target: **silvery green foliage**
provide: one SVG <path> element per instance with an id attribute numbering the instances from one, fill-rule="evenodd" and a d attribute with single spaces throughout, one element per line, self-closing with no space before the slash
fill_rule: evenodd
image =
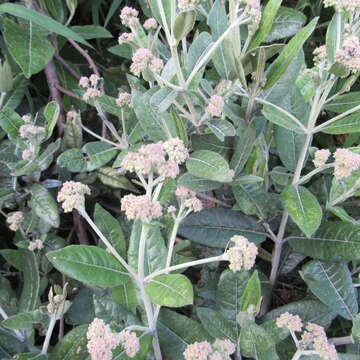
<path id="1" fill-rule="evenodd" d="M 310 359 L 359 359 L 360 325 L 358 298 L 360 263 L 360 231 L 358 197 L 360 193 L 360 29 L 360 6 L 355 1 L 305 0 L 140 0 L 136 1 L 34 0 L 0 3 L 0 211 L 3 218 L 0 255 L 0 359 L 105 360 L 97 356 L 90 344 L 89 323 L 104 324 L 107 334 L 119 334 L 106 352 L 113 359 L 193 360 L 198 348 L 205 359 L 218 360 L 220 344 L 227 344 L 229 350 L 221 353 L 222 358 L 267 360 Z M 306 341 L 306 331 L 318 340 Z"/>

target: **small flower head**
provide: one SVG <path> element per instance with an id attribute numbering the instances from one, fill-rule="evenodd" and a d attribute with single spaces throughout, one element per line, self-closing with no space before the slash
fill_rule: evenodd
<path id="1" fill-rule="evenodd" d="M 328 160 L 331 154 L 329 150 L 327 149 L 323 149 L 315 152 L 315 154 L 313 162 L 315 167 L 318 168 L 324 166 Z"/>
<path id="2" fill-rule="evenodd" d="M 356 73 L 360 71 L 360 41 L 358 37 L 354 36 L 350 36 L 344 40 L 342 48 L 336 51 L 335 56 L 335 60 L 343 65 L 352 73 Z"/>
<path id="3" fill-rule="evenodd" d="M 117 100 L 116 98 L 116 103 L 119 107 L 123 107 L 130 104 L 131 102 L 131 94 L 130 94 L 126 92 L 122 93 L 119 93 Z"/>
<path id="4" fill-rule="evenodd" d="M 153 164 L 151 165 L 158 165 L 162 164 L 165 160 L 165 155 L 166 155 L 163 149 L 163 144 L 160 140 L 160 142 L 150 144 L 141 146 L 138 152 L 145 157 Z"/>
<path id="5" fill-rule="evenodd" d="M 31 251 L 37 250 L 41 250 L 43 247 L 43 241 L 40 239 L 36 239 L 35 241 L 31 241 L 28 246 L 28 249 Z"/>
<path id="6" fill-rule="evenodd" d="M 139 48 L 133 55 L 132 59 L 132 63 L 130 67 L 130 70 L 134 75 L 139 76 L 144 71 L 148 69 L 154 72 L 159 73 L 164 65 L 162 60 L 154 56 L 150 50 L 146 48 Z"/>
<path id="7" fill-rule="evenodd" d="M 120 17 L 122 24 L 129 27 L 135 26 L 139 21 L 138 17 L 139 13 L 137 10 L 131 7 L 126 6 L 126 7 L 123 8 L 121 12 Z"/>
<path id="8" fill-rule="evenodd" d="M 289 329 L 294 332 L 300 332 L 302 329 L 303 324 L 301 318 L 297 315 L 293 315 L 287 312 L 286 312 L 276 319 L 276 323 L 277 327 L 281 328 L 285 327 Z"/>
<path id="9" fill-rule="evenodd" d="M 195 212 L 199 212 L 203 209 L 203 205 L 201 201 L 195 197 L 191 197 L 193 198 L 186 199 L 184 203 L 184 206 L 190 210 L 190 211 Z"/>
<path id="10" fill-rule="evenodd" d="M 140 348 L 140 343 L 139 339 L 134 332 L 124 331 L 122 333 L 121 331 L 119 338 L 120 338 L 120 342 L 123 347 L 125 350 L 127 356 L 131 358 L 135 357 L 138 352 Z"/>
<path id="11" fill-rule="evenodd" d="M 120 34 L 120 36 L 118 38 L 118 42 L 120 45 L 126 43 L 133 41 L 135 37 L 134 33 L 125 33 L 127 32 Z"/>
<path id="12" fill-rule="evenodd" d="M 143 25 L 144 28 L 149 31 L 150 30 L 156 29 L 158 25 L 156 20 L 154 18 L 150 18 L 146 20 Z"/>
<path id="13" fill-rule="evenodd" d="M 250 242 L 245 237 L 236 235 L 229 240 L 234 243 L 234 246 L 229 248 L 225 253 L 224 256 L 225 259 L 230 262 L 229 268 L 233 271 L 239 271 L 243 268 L 246 270 L 250 270 L 254 266 L 257 254 L 258 254 L 258 250 L 255 244 Z"/>
<path id="14" fill-rule="evenodd" d="M 206 109 L 206 112 L 212 115 L 212 116 L 221 117 L 222 113 L 225 103 L 223 97 L 215 94 L 211 96 L 209 103 Z"/>
<path id="15" fill-rule="evenodd" d="M 31 116 L 29 115 L 24 115 L 23 114 L 22 119 L 25 123 L 31 123 Z"/>
<path id="16" fill-rule="evenodd" d="M 102 95 L 101 91 L 95 88 L 89 87 L 85 92 L 83 95 L 83 99 L 86 101 L 91 100 L 89 99 L 94 99 L 101 96 Z"/>
<path id="17" fill-rule="evenodd" d="M 261 19 L 262 16 L 261 11 L 260 0 L 241 0 L 241 2 L 245 7 L 244 12 L 250 19 L 249 30 L 252 34 L 256 31 L 259 26 Z"/>
<path id="18" fill-rule="evenodd" d="M 17 231 L 19 228 L 24 218 L 23 215 L 24 214 L 20 211 L 16 211 L 7 216 L 7 217 L 6 221 L 9 225 L 10 230 L 15 231 Z"/>
<path id="19" fill-rule="evenodd" d="M 23 124 L 19 129 L 19 134 L 22 138 L 31 140 L 37 138 L 42 138 L 44 137 L 46 133 L 45 128 L 29 124 Z"/>
<path id="20" fill-rule="evenodd" d="M 65 212 L 71 212 L 75 208 L 83 207 L 85 202 L 85 195 L 90 193 L 90 188 L 86 185 L 79 182 L 68 181 L 63 184 L 61 189 L 58 194 L 57 198 L 58 202 L 62 202 L 62 206 Z"/>
<path id="21" fill-rule="evenodd" d="M 335 163 L 334 176 L 338 179 L 349 177 L 353 171 L 357 170 L 360 166 L 360 155 L 353 152 L 347 149 L 337 149 L 335 153 L 334 152 Z"/>
<path id="22" fill-rule="evenodd" d="M 151 162 L 147 160 L 147 159 L 144 155 L 140 154 L 137 152 L 128 152 L 122 161 L 121 166 L 126 170 L 131 172 L 135 172 L 142 175 L 146 175 L 150 173 L 152 166 Z"/>
<path id="23" fill-rule="evenodd" d="M 191 191 L 191 190 L 184 186 L 180 186 L 176 188 L 175 195 L 180 198 L 184 198 L 193 197 L 197 194 L 193 191 Z"/>
<path id="24" fill-rule="evenodd" d="M 326 64 L 327 62 L 327 52 L 326 47 L 327 46 L 323 45 L 318 47 L 313 51 L 314 58 L 314 62 L 316 66 L 322 64 Z"/>
<path id="25" fill-rule="evenodd" d="M 196 342 L 187 346 L 183 354 L 185 359 L 186 360 L 207 360 L 207 358 L 211 353 L 213 351 L 212 347 L 210 343 L 206 341 L 202 341 L 204 342 Z"/>
<path id="26" fill-rule="evenodd" d="M 339 12 L 353 12 L 360 9 L 360 4 L 358 0 L 324 0 L 324 7 L 335 7 L 335 10 Z"/>
<path id="27" fill-rule="evenodd" d="M 146 195 L 136 196 L 131 194 L 124 196 L 121 200 L 121 210 L 124 211 L 128 220 L 133 220 L 138 219 L 144 221 L 149 221 L 160 218 L 162 215 L 162 207 L 158 201 L 153 201 Z"/>
<path id="28" fill-rule="evenodd" d="M 32 149 L 28 148 L 22 151 L 22 159 L 25 160 L 29 160 L 33 158 L 34 156 L 34 151 Z"/>
<path id="29" fill-rule="evenodd" d="M 84 77 L 84 76 L 80 78 L 79 82 L 79 86 L 83 88 L 88 88 L 90 84 L 89 78 L 88 77 Z"/>
<path id="30" fill-rule="evenodd" d="M 99 81 L 100 81 L 100 77 L 98 75 L 94 74 L 92 74 L 89 78 L 90 84 L 94 87 L 96 87 L 97 86 Z"/>
<path id="31" fill-rule="evenodd" d="M 177 211 L 176 207 L 171 205 L 171 207 L 170 205 L 167 209 L 167 213 L 169 214 L 173 214 Z"/>
<path id="32" fill-rule="evenodd" d="M 180 171 L 177 161 L 169 160 L 160 165 L 158 170 L 159 174 L 160 175 L 164 178 L 176 178 L 178 175 Z"/>
<path id="33" fill-rule="evenodd" d="M 236 348 L 235 344 L 230 341 L 231 340 L 225 339 L 216 339 L 214 343 L 213 344 L 214 349 L 215 349 L 219 352 L 226 358 L 227 358 L 232 354 L 235 352 Z"/>
<path id="34" fill-rule="evenodd" d="M 189 153 L 182 140 L 178 138 L 171 138 L 171 139 L 163 143 L 163 148 L 168 155 L 169 159 L 175 161 L 179 164 L 180 164 L 184 163 L 189 156 Z"/>

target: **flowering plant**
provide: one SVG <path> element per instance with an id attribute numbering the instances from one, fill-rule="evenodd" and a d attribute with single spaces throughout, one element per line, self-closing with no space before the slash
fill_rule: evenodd
<path id="1" fill-rule="evenodd" d="M 2 39 L 0 43 L 0 213 L 4 221 L 0 252 L 0 359 L 111 360 L 133 359 L 206 360 L 252 359 L 261 360 L 359 359 L 360 321 L 358 302 L 360 263 L 360 231 L 358 199 L 360 192 L 360 0 L 140 0 L 136 1 L 28 0 L 0 4 Z"/>

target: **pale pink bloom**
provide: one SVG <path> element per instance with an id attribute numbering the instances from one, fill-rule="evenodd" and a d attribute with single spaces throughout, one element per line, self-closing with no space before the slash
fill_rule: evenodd
<path id="1" fill-rule="evenodd" d="M 212 116 L 221 117 L 222 113 L 225 103 L 223 97 L 215 94 L 216 95 L 212 95 L 206 108 L 206 112 L 212 115 Z"/>
<path id="2" fill-rule="evenodd" d="M 45 134 L 46 130 L 42 127 L 37 126 L 29 124 L 23 124 L 19 129 L 19 133 L 20 137 L 25 138 L 32 138 L 39 135 L 40 136 L 46 135 Z"/>
<path id="3" fill-rule="evenodd" d="M 323 149 L 315 152 L 314 158 L 313 162 L 315 167 L 318 168 L 324 166 L 328 160 L 331 154 L 329 150 L 327 149 Z"/>
<path id="4" fill-rule="evenodd" d="M 90 100 L 91 99 L 95 99 L 93 98 L 100 97 L 102 95 L 100 90 L 99 90 L 95 88 L 89 87 L 85 92 L 83 95 L 83 99 L 86 101 Z"/>
<path id="5" fill-rule="evenodd" d="M 124 211 L 128 220 L 133 220 L 138 219 L 144 221 L 149 221 L 160 218 L 162 215 L 162 207 L 158 201 L 153 201 L 146 195 L 136 196 L 131 194 L 124 196 L 121 200 L 121 210 Z"/>
<path id="6" fill-rule="evenodd" d="M 198 199 L 195 197 L 187 199 L 186 199 L 184 203 L 184 206 L 190 210 L 190 211 L 197 212 L 201 211 L 203 208 L 202 202 Z"/>
<path id="7" fill-rule="evenodd" d="M 123 25 L 130 27 L 134 26 L 138 23 L 139 19 L 138 18 L 139 13 L 136 9 L 127 6 L 122 9 L 120 16 L 121 21 Z"/>
<path id="8" fill-rule="evenodd" d="M 201 342 L 196 342 L 187 346 L 183 354 L 185 359 L 186 360 L 207 360 L 208 355 L 210 355 L 213 350 L 211 345 L 208 341 L 205 341 Z"/>
<path id="9" fill-rule="evenodd" d="M 24 115 L 23 114 L 22 119 L 25 123 L 30 123 L 31 121 L 31 116 L 29 115 Z"/>
<path id="10" fill-rule="evenodd" d="M 98 83 L 100 81 L 100 77 L 98 75 L 94 74 L 92 74 L 89 78 L 89 80 L 92 86 L 95 87 Z"/>
<path id="11" fill-rule="evenodd" d="M 235 344 L 230 341 L 231 340 L 225 339 L 216 339 L 214 343 L 213 342 L 213 347 L 217 350 L 222 354 L 226 356 L 229 356 L 235 352 L 236 348 Z"/>
<path id="12" fill-rule="evenodd" d="M 179 164 L 184 163 L 189 156 L 189 153 L 182 140 L 178 138 L 171 138 L 171 139 L 163 143 L 163 148 L 166 152 L 167 153 L 170 160 L 174 160 L 175 161 Z"/>
<path id="13" fill-rule="evenodd" d="M 196 193 L 187 188 L 188 187 L 183 186 L 178 186 L 175 192 L 175 195 L 178 197 L 184 198 L 189 197 L 194 197 Z"/>
<path id="14" fill-rule="evenodd" d="M 116 98 L 116 103 L 119 107 L 123 107 L 130 104 L 131 102 L 131 94 L 130 94 L 126 92 L 124 93 L 119 93 L 117 100 Z"/>
<path id="15" fill-rule="evenodd" d="M 221 353 L 217 351 L 214 352 L 210 355 L 209 360 L 225 360 L 222 354 L 223 353 Z"/>
<path id="16" fill-rule="evenodd" d="M 89 87 L 90 83 L 89 85 L 89 78 L 87 77 L 81 77 L 79 81 L 79 86 L 83 88 L 85 88 Z"/>
<path id="17" fill-rule="evenodd" d="M 118 41 L 118 42 L 120 45 L 125 43 L 133 41 L 135 37 L 134 33 L 123 33 L 119 36 Z"/>
<path id="18" fill-rule="evenodd" d="M 172 160 L 168 160 L 170 161 L 167 161 L 161 165 L 159 167 L 158 171 L 159 175 L 160 175 L 165 178 L 176 178 L 178 175 L 180 171 L 178 164 L 178 163 Z"/>
<path id="19" fill-rule="evenodd" d="M 276 323 L 277 327 L 281 328 L 285 327 L 295 332 L 300 332 L 302 329 L 303 324 L 301 318 L 297 315 L 293 315 L 288 312 L 285 312 L 276 319 Z"/>
<path id="20" fill-rule="evenodd" d="M 160 140 L 159 142 L 141 146 L 139 150 L 139 154 L 143 155 L 154 165 L 158 165 L 164 162 L 165 160 L 165 153 L 163 149 L 163 144 Z"/>
<path id="21" fill-rule="evenodd" d="M 243 0 L 241 1 L 245 6 L 245 13 L 249 16 L 250 20 L 249 29 L 251 33 L 255 32 L 259 25 L 261 20 L 262 15 L 261 12 L 260 0 Z"/>
<path id="22" fill-rule="evenodd" d="M 22 158 L 23 160 L 27 160 L 31 159 L 34 155 L 34 151 L 31 149 L 24 149 L 22 152 Z"/>
<path id="23" fill-rule="evenodd" d="M 71 121 L 75 119 L 79 116 L 80 116 L 79 113 L 73 110 L 69 111 L 68 111 L 66 115 L 66 119 L 67 121 Z"/>
<path id="24" fill-rule="evenodd" d="M 172 214 L 176 212 L 177 211 L 176 207 L 171 205 L 171 207 L 170 205 L 167 209 L 167 212 L 168 214 Z"/>
<path id="25" fill-rule="evenodd" d="M 335 60 L 340 63 L 344 65 L 350 72 L 355 73 L 360 72 L 360 43 L 359 38 L 355 36 L 352 36 L 345 39 L 341 49 L 337 50 L 335 54 Z"/>
<path id="26" fill-rule="evenodd" d="M 62 202 L 62 206 L 65 212 L 71 212 L 74 208 L 78 208 L 84 206 L 85 200 L 85 194 L 90 195 L 90 188 L 86 185 L 79 182 L 69 181 L 64 182 L 62 187 L 58 194 L 57 199 L 58 202 Z"/>
<path id="27" fill-rule="evenodd" d="M 360 4 L 359 0 L 324 0 L 324 7 L 335 7 L 336 11 L 341 12 L 345 11 L 348 12 L 353 12 L 360 9 Z"/>
<path id="28" fill-rule="evenodd" d="M 313 52 L 314 57 L 314 61 L 315 65 L 328 62 L 327 61 L 327 50 L 325 45 L 324 45 L 317 47 Z"/>
<path id="29" fill-rule="evenodd" d="M 143 25 L 146 30 L 149 30 L 156 29 L 158 24 L 157 25 L 157 21 L 153 18 L 150 18 L 146 20 Z"/>
<path id="30" fill-rule="evenodd" d="M 164 65 L 163 61 L 161 59 L 154 56 L 153 57 L 152 59 L 151 59 L 149 67 L 150 69 L 151 70 L 156 73 L 161 73 L 159 72 L 163 69 Z"/>
<path id="31" fill-rule="evenodd" d="M 120 333 L 120 340 L 121 344 L 124 348 L 127 356 L 131 358 L 135 357 L 138 352 L 140 349 L 140 343 L 139 339 L 134 332 L 124 331 Z"/>
<path id="32" fill-rule="evenodd" d="M 24 219 L 23 214 L 21 211 L 16 211 L 7 216 L 6 222 L 10 225 L 9 226 L 10 230 L 15 231 L 16 231 L 19 229 L 20 225 Z"/>
<path id="33" fill-rule="evenodd" d="M 125 156 L 121 163 L 121 166 L 128 171 L 133 172 L 135 172 L 142 175 L 146 175 L 149 174 L 152 168 L 152 163 L 148 160 L 146 156 L 143 155 L 136 152 L 130 152 L 125 155 Z"/>
<path id="34" fill-rule="evenodd" d="M 242 236 L 235 235 L 229 240 L 234 243 L 234 246 L 229 248 L 224 255 L 224 259 L 230 262 L 229 266 L 230 270 L 234 271 L 239 271 L 243 268 L 246 270 L 250 270 L 254 266 L 256 258 L 258 251 L 257 246 L 253 243 L 249 242 L 248 239 Z"/>
<path id="35" fill-rule="evenodd" d="M 353 171 L 357 170 L 360 166 L 360 154 L 357 154 L 347 149 L 337 149 L 335 153 L 334 152 L 335 163 L 334 176 L 338 179 L 349 177 Z"/>
<path id="36" fill-rule="evenodd" d="M 162 60 L 154 56 L 150 50 L 146 48 L 139 48 L 133 55 L 132 59 L 132 63 L 130 67 L 130 71 L 136 76 L 140 76 L 141 72 L 146 71 L 144 70 L 149 69 L 155 72 L 160 72 L 164 65 Z"/>
<path id="37" fill-rule="evenodd" d="M 40 239 L 36 239 L 35 241 L 31 241 L 28 246 L 28 249 L 31 251 L 38 250 L 36 249 L 41 250 L 43 247 L 43 241 Z"/>

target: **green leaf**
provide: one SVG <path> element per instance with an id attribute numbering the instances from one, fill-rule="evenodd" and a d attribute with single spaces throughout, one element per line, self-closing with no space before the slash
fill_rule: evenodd
<path id="1" fill-rule="evenodd" d="M 336 98 L 329 103 L 324 106 L 326 110 L 341 114 L 342 113 L 352 109 L 353 108 L 359 105 L 360 105 L 360 92 L 352 92 L 350 93 L 345 94 L 337 96 L 336 97 Z"/>
<path id="2" fill-rule="evenodd" d="M 204 329 L 200 323 L 188 317 L 177 312 L 162 308 L 158 319 L 157 326 L 162 351 L 169 359 L 176 360 L 183 360 L 183 353 L 187 346 L 197 341 L 199 342 L 207 340 L 211 341 L 212 339 Z"/>
<path id="3" fill-rule="evenodd" d="M 0 13 L 6 13 L 31 21 L 40 26 L 47 29 L 48 31 L 56 33 L 65 37 L 65 38 L 69 38 L 88 46 L 92 48 L 93 47 L 80 36 L 65 26 L 56 21 L 49 17 L 34 10 L 18 4 L 5 3 L 0 5 Z"/>
<path id="4" fill-rule="evenodd" d="M 24 122 L 20 116 L 12 109 L 8 107 L 4 108 L 0 111 L 0 125 L 2 129 L 6 132 L 10 140 L 18 140 L 19 138 L 19 131 L 20 127 L 24 124 Z"/>
<path id="5" fill-rule="evenodd" d="M 323 132 L 327 134 L 339 134 L 356 133 L 360 132 L 360 115 L 359 113 L 355 113 L 343 118 L 338 120 L 328 125 L 321 129 L 321 132 Z"/>
<path id="6" fill-rule="evenodd" d="M 327 56 L 330 63 L 334 63 L 335 59 L 335 54 L 337 50 L 341 47 L 342 39 L 342 35 L 344 31 L 344 18 L 342 12 L 336 12 L 333 17 L 328 26 L 326 34 L 326 44 Z"/>
<path id="7" fill-rule="evenodd" d="M 351 334 L 356 344 L 360 343 L 360 314 L 357 314 L 353 320 L 353 325 Z"/>
<path id="8" fill-rule="evenodd" d="M 184 11 L 179 13 L 176 18 L 173 27 L 173 35 L 176 41 L 179 42 L 185 37 L 186 37 L 189 32 L 193 29 L 195 23 L 196 17 L 196 13 L 193 9 L 189 11 Z"/>
<path id="9" fill-rule="evenodd" d="M 6 319 L 1 323 L 5 328 L 12 329 L 32 329 L 34 324 L 41 323 L 48 317 L 39 310 L 35 310 L 33 311 L 27 312 L 23 312 L 10 317 Z"/>
<path id="10" fill-rule="evenodd" d="M 1 249 L 0 251 L 0 255 L 12 266 L 18 270 L 24 271 L 25 270 L 24 265 L 24 254 L 21 250 L 7 249 Z"/>
<path id="11" fill-rule="evenodd" d="M 58 206 L 55 200 L 50 193 L 46 188 L 39 184 L 33 184 L 30 190 L 31 194 L 31 200 L 30 204 L 36 215 L 43 220 L 48 224 L 54 227 L 59 227 L 60 221 Z"/>
<path id="12" fill-rule="evenodd" d="M 340 261 L 345 260 L 349 261 L 356 260 L 360 260 L 360 230 L 359 226 L 339 221 L 338 221 L 324 223 L 315 234 L 310 239 L 299 236 L 294 236 L 289 238 L 289 243 L 293 249 L 306 255 L 318 259 L 326 261 Z"/>
<path id="13" fill-rule="evenodd" d="M 269 0 L 262 12 L 261 21 L 259 27 L 254 36 L 250 44 L 249 49 L 252 49 L 256 47 L 261 44 L 268 35 L 273 26 L 274 21 L 283 0 Z"/>
<path id="14" fill-rule="evenodd" d="M 272 63 L 267 72 L 267 80 L 266 84 L 264 88 L 268 89 L 275 85 L 284 73 L 294 57 L 296 56 L 301 49 L 303 45 L 310 36 L 314 30 L 317 24 L 318 18 L 314 18 L 309 24 L 298 32 L 290 41 L 281 52 L 277 59 Z"/>
<path id="15" fill-rule="evenodd" d="M 81 26 L 72 26 L 71 28 L 75 33 L 79 34 L 82 38 L 87 40 L 90 39 L 107 38 L 111 38 L 113 37 L 111 33 L 103 27 L 96 25 L 85 25 Z"/>
<path id="16" fill-rule="evenodd" d="M 177 182 L 179 186 L 181 185 L 186 187 L 194 191 L 200 192 L 204 192 L 217 189 L 223 186 L 222 185 L 221 183 L 197 177 L 189 173 L 185 173 L 178 178 Z"/>
<path id="17" fill-rule="evenodd" d="M 128 309 L 134 313 L 135 313 L 138 302 L 137 298 L 136 289 L 134 284 L 132 280 L 130 278 L 121 285 L 114 288 L 113 287 L 112 293 L 112 297 L 115 302 L 123 306 Z"/>
<path id="18" fill-rule="evenodd" d="M 269 43 L 295 35 L 302 27 L 306 22 L 307 18 L 303 13 L 292 8 L 280 7 L 277 13 L 270 32 L 267 35 L 264 42 Z"/>
<path id="19" fill-rule="evenodd" d="M 96 173 L 99 180 L 104 184 L 110 187 L 117 189 L 123 189 L 135 192 L 139 191 L 137 189 L 127 177 L 119 174 L 118 170 L 111 167 L 102 167 L 99 169 L 97 169 Z"/>
<path id="20" fill-rule="evenodd" d="M 247 321 L 242 327 L 240 335 L 240 350 L 242 355 L 250 358 L 254 358 L 258 360 L 278 360 L 279 358 L 276 352 L 275 344 L 270 336 L 264 328 L 258 325 L 251 321 Z"/>
<path id="21" fill-rule="evenodd" d="M 261 298 L 262 300 L 261 291 L 261 285 L 258 273 L 257 271 L 254 271 L 247 283 L 243 293 L 241 297 L 240 304 L 240 309 L 243 313 L 249 311 L 249 307 L 252 306 L 253 308 L 252 312 L 256 313 L 260 310 Z"/>
<path id="22" fill-rule="evenodd" d="M 145 289 L 152 302 L 158 305 L 170 307 L 180 307 L 188 305 L 193 304 L 193 289 L 191 283 L 186 276 L 179 274 L 170 274 L 168 275 L 159 275 L 152 279 L 146 284 Z"/>
<path id="23" fill-rule="evenodd" d="M 122 229 L 119 223 L 109 212 L 104 209 L 98 204 L 96 204 L 94 214 L 94 221 L 96 225 L 103 234 L 110 242 L 119 254 L 123 257 L 126 253 L 126 242 L 124 234 Z"/>
<path id="24" fill-rule="evenodd" d="M 24 257 L 24 269 L 23 275 L 24 277 L 23 286 L 19 303 L 19 312 L 26 312 L 34 310 L 37 308 L 39 299 L 40 284 L 40 280 L 37 260 L 34 252 L 26 250 L 22 250 Z"/>
<path id="25" fill-rule="evenodd" d="M 300 186 L 295 186 L 291 185 L 286 188 L 281 194 L 283 202 L 284 207 L 288 212 L 293 221 L 297 224 L 302 231 L 309 237 L 317 230 L 321 223 L 322 215 L 322 211 L 321 207 L 316 198 L 309 190 L 304 187 Z"/>
<path id="26" fill-rule="evenodd" d="M 47 133 L 46 139 L 50 138 L 56 125 L 60 112 L 60 108 L 59 104 L 53 101 L 49 103 L 48 103 L 44 109 L 43 111 L 46 121 L 45 130 L 46 128 L 46 135 Z"/>
<path id="27" fill-rule="evenodd" d="M 209 180 L 221 182 L 232 182 L 232 175 L 228 163 L 222 156 L 215 152 L 206 150 L 201 150 L 193 152 L 186 162 L 186 167 L 190 174 L 202 178 Z"/>
<path id="28" fill-rule="evenodd" d="M 197 314 L 202 324 L 208 333 L 215 338 L 228 339 L 236 344 L 236 333 L 232 323 L 223 317 L 219 312 L 209 308 L 201 307 L 197 307 Z"/>
<path id="29" fill-rule="evenodd" d="M 232 123 L 226 120 L 220 119 L 214 119 L 207 123 L 208 128 L 214 133 L 219 140 L 224 141 L 226 137 L 230 137 L 235 136 L 236 132 L 236 131 Z"/>
<path id="30" fill-rule="evenodd" d="M 19 24 L 12 20 L 6 18 L 3 19 L 4 29 L 4 37 L 10 53 L 22 70 L 27 79 L 28 78 L 44 69 L 50 61 L 55 53 L 55 49 L 47 38 L 47 31 L 30 21 L 25 23 Z M 0 13 L 1 11 L 1 7 L 4 5 L 0 5 Z"/>
<path id="31" fill-rule="evenodd" d="M 28 81 L 23 74 L 19 74 L 15 77 L 13 85 L 13 90 L 6 94 L 4 101 L 3 106 L 4 109 L 8 108 L 15 109 L 19 106 L 25 94 L 25 92 L 28 86 Z"/>
<path id="32" fill-rule="evenodd" d="M 71 245 L 59 250 L 48 252 L 47 257 L 57 270 L 72 278 L 85 283 L 89 285 L 107 287 L 112 287 L 120 285 L 124 282 L 127 277 L 126 271 L 118 261 L 113 256 L 103 249 L 95 246 Z"/>
<path id="33" fill-rule="evenodd" d="M 54 360 L 88 360 L 89 358 L 87 350 L 87 344 L 88 340 L 86 336 L 88 325 L 81 325 L 69 331 L 57 344 L 54 348 L 51 353 L 51 358 Z"/>
<path id="34" fill-rule="evenodd" d="M 153 94 L 150 100 L 150 104 L 156 109 L 160 112 L 163 112 L 167 110 L 172 104 L 175 100 L 178 95 L 178 92 L 174 90 L 167 88 L 161 88 Z"/>
<path id="35" fill-rule="evenodd" d="M 165 25 L 162 20 L 161 12 L 158 5 L 159 4 L 158 0 L 148 0 L 148 4 L 150 7 L 152 15 L 155 17 L 159 24 L 160 24 L 164 27 L 166 24 L 170 29 L 171 21 L 171 14 L 175 12 L 175 9 L 171 5 L 175 3 L 170 0 L 162 0 L 161 2 L 164 12 L 166 21 Z"/>
<path id="36" fill-rule="evenodd" d="M 266 236 L 262 228 L 254 218 L 243 215 L 237 211 L 221 208 L 211 208 L 190 215 L 185 219 L 180 227 L 179 232 L 180 235 L 200 244 L 211 247 L 220 248 L 225 248 L 227 245 L 231 237 L 235 235 L 242 235 L 246 237 L 252 242 L 259 243 L 265 240 Z"/>
<path id="37" fill-rule="evenodd" d="M 328 263 L 317 261 L 311 261 L 303 267 L 302 272 L 304 280 L 310 289 L 323 303 L 343 317 L 347 319 L 352 320 L 354 316 L 358 311 L 357 294 L 352 282 L 351 274 L 346 263 Z"/>

